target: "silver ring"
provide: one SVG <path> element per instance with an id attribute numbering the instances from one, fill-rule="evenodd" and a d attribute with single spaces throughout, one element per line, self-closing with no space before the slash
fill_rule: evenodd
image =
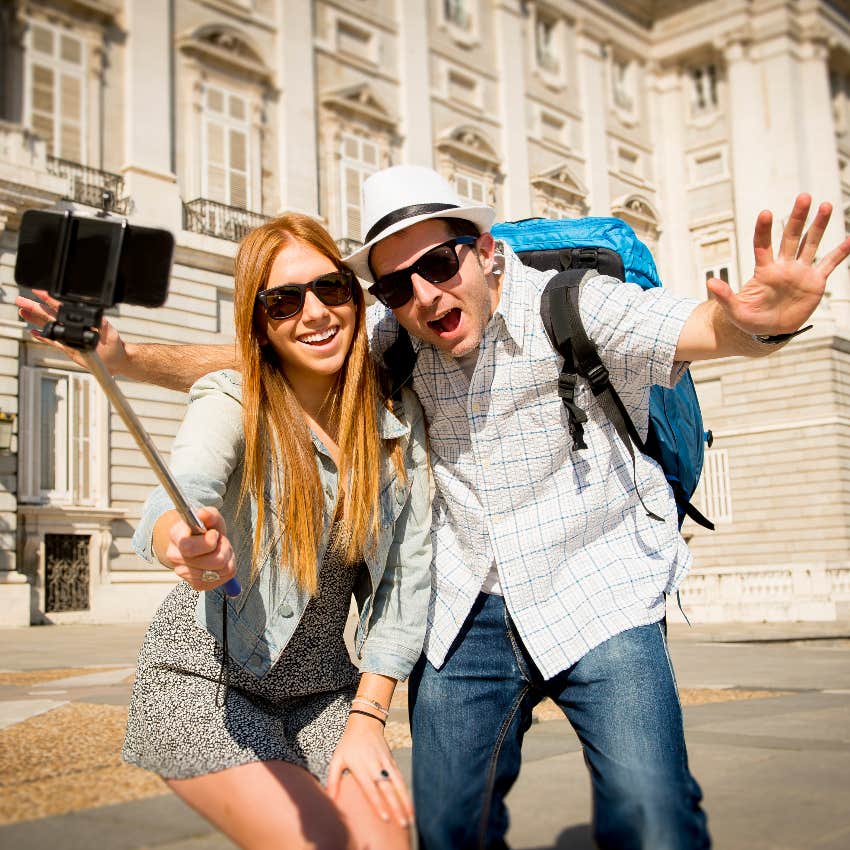
<path id="1" fill-rule="evenodd" d="M 204 570 L 201 575 L 201 581 L 205 583 L 209 583 L 214 582 L 220 580 L 221 576 L 219 572 L 214 570 Z"/>
<path id="2" fill-rule="evenodd" d="M 376 783 L 383 781 L 387 781 L 391 779 L 390 775 L 388 771 L 382 768 L 379 775 L 375 780 Z"/>

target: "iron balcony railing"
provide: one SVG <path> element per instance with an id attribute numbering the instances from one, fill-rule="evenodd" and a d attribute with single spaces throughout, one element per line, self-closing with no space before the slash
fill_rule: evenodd
<path id="1" fill-rule="evenodd" d="M 231 206 L 204 198 L 198 198 L 183 204 L 183 226 L 185 230 L 234 241 L 239 241 L 252 230 L 269 220 L 267 216 L 241 208 Z"/>
<path id="2" fill-rule="evenodd" d="M 112 212 L 127 214 L 129 199 L 123 196 L 124 188 L 124 179 L 119 175 L 48 155 L 47 160 L 47 172 L 68 180 L 70 187 L 68 198 L 78 203 Z"/>

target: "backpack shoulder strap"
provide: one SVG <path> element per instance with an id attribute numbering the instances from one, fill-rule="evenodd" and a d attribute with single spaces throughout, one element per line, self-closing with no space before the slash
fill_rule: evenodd
<path id="1" fill-rule="evenodd" d="M 633 467 L 633 475 L 636 481 L 636 461 L 634 446 L 645 455 L 646 447 L 622 401 L 610 381 L 608 370 L 602 362 L 595 344 L 588 337 L 580 316 L 579 304 L 580 286 L 588 269 L 568 269 L 557 274 L 546 284 L 541 305 L 541 314 L 545 328 L 553 346 L 564 359 L 559 379 L 559 395 L 568 411 L 569 427 L 574 450 L 587 449 L 583 436 L 583 425 L 587 420 L 587 415 L 575 402 L 574 397 L 577 375 L 587 380 L 594 395 L 629 453 Z M 638 497 L 648 516 L 658 521 L 663 519 L 647 508 L 638 490 Z"/>
<path id="2" fill-rule="evenodd" d="M 399 325 L 397 338 L 386 350 L 383 355 L 384 365 L 390 379 L 390 397 L 397 403 L 401 404 L 401 391 L 403 387 L 410 383 L 417 360 L 417 353 L 414 348 L 408 332 Z"/>

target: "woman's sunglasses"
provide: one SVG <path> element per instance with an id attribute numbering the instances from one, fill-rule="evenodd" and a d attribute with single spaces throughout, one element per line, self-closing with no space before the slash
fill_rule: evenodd
<path id="1" fill-rule="evenodd" d="M 393 272 L 376 279 L 374 284 L 368 289 L 370 293 L 390 309 L 396 309 L 407 303 L 413 296 L 413 286 L 411 276 L 415 273 L 432 284 L 441 284 L 451 279 L 458 273 L 460 264 L 455 245 L 473 245 L 478 239 L 472 235 L 455 237 L 425 252 L 410 266 Z"/>
<path id="2" fill-rule="evenodd" d="M 271 319 L 278 320 L 287 319 L 299 313 L 303 307 L 307 290 L 311 290 L 324 305 L 332 307 L 340 306 L 351 300 L 353 294 L 354 274 L 346 269 L 323 275 L 307 283 L 290 283 L 261 291 L 257 294 L 256 299 L 262 305 Z"/>

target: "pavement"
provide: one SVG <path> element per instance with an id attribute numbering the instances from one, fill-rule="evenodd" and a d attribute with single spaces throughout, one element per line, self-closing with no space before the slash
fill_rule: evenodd
<path id="1" fill-rule="evenodd" d="M 717 850 L 847 850 L 850 846 L 850 623 L 670 625 L 670 648 L 682 696 L 691 769 L 703 788 L 711 830 Z M 0 850 L 227 850 L 233 846 L 149 774 L 119 763 L 117 754 L 135 662 L 145 626 L 127 625 L 75 625 L 0 630 Z M 508 798 L 511 817 L 509 844 L 516 850 L 590 850 L 590 787 L 579 744 L 567 722 L 544 708 L 525 739 L 522 774 Z M 410 751 L 403 733 L 396 738 L 395 757 L 409 775 Z M 391 710 L 393 726 L 404 725 L 404 690 Z"/>

